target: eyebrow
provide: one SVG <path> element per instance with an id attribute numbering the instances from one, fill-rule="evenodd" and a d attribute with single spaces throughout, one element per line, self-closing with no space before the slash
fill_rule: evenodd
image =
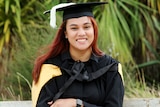
<path id="1" fill-rule="evenodd" d="M 87 22 L 82 25 L 92 24 L 93 23 Z M 77 24 L 70 24 L 72 25 L 68 25 L 71 26 L 77 26 Z"/>

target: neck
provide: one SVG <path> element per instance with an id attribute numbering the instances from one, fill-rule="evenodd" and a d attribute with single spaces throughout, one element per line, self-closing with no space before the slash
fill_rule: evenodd
<path id="1" fill-rule="evenodd" d="M 92 51 L 92 49 L 88 49 L 84 51 L 78 50 L 80 51 L 75 50 L 77 51 L 71 50 L 70 49 L 70 54 L 73 60 L 78 61 L 84 62 L 88 61 L 91 55 Z"/>

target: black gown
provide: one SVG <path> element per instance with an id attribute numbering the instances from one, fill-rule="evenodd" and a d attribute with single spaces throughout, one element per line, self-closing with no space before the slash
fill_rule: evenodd
<path id="1" fill-rule="evenodd" d="M 109 56 L 105 55 L 100 57 L 93 54 L 92 54 L 90 58 L 87 62 L 79 62 L 84 64 L 84 66 L 82 70 L 79 75 L 73 82 L 64 92 L 60 97 L 61 98 L 76 98 L 83 100 L 84 107 L 122 107 L 123 104 L 124 90 L 123 82 L 121 76 L 118 71 L 117 67 L 119 62 L 115 60 Z M 46 103 L 53 100 L 53 98 L 58 91 L 70 77 L 70 76 L 74 74 L 72 73 L 71 72 L 72 67 L 75 62 L 71 57 L 68 51 L 56 57 L 48 59 L 44 64 L 52 64 L 60 67 L 62 74 L 62 75 L 55 77 L 54 77 L 47 82 L 42 88 L 39 95 L 36 107 L 48 107 L 50 106 Z M 102 74 L 100 69 L 110 65 L 114 64 L 116 65 L 114 70 L 106 70 Z"/>

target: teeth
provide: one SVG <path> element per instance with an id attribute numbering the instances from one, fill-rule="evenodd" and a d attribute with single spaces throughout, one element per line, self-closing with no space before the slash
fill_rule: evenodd
<path id="1" fill-rule="evenodd" d="M 75 41 L 86 41 L 88 39 L 78 39 Z"/>

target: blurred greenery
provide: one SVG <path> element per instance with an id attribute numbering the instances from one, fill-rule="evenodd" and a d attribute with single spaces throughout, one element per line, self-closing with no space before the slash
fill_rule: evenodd
<path id="1" fill-rule="evenodd" d="M 125 88 L 125 97 L 160 97 L 160 71 L 159 73 L 160 65 L 160 19 L 160 0 L 108 0 L 108 5 L 105 5 L 100 8 L 95 8 L 94 12 L 99 28 L 99 38 L 98 45 L 106 54 L 110 55 L 120 61 L 123 67 L 123 71 Z M 49 25 L 49 15 L 44 15 L 43 12 L 51 8 L 52 6 L 62 2 L 92 2 L 97 0 L 31 0 L 0 0 L 0 66 L 0 94 L 1 92 L 0 100 L 25 100 L 30 99 L 31 95 L 30 93 L 31 89 L 32 79 L 31 72 L 33 67 L 34 61 L 37 56 L 42 53 L 41 49 L 47 45 L 53 40 L 56 29 L 52 29 Z M 57 11 L 57 25 L 61 24 L 61 13 Z M 107 1 L 105 0 L 98 0 L 100 1 Z"/>

